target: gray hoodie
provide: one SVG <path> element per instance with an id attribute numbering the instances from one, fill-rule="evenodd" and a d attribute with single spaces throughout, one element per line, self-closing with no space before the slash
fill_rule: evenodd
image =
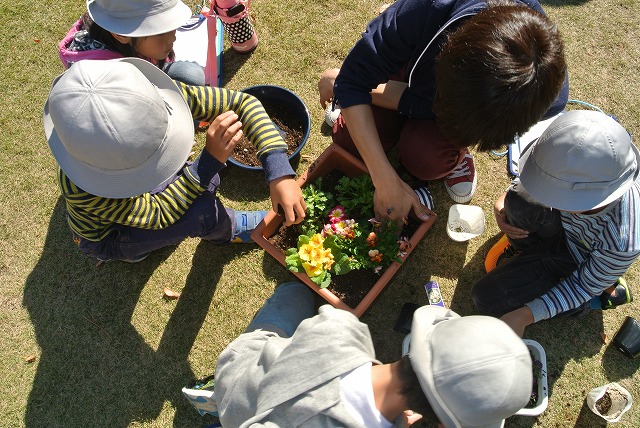
<path id="1" fill-rule="evenodd" d="M 218 360 L 215 375 L 216 381 L 215 390 L 221 424 L 225 427 L 363 427 L 348 412 L 340 398 L 340 376 L 364 364 L 372 362 L 378 364 L 368 328 L 351 313 L 324 304 L 317 316 L 304 320 L 291 338 L 283 338 L 272 332 L 259 330 L 241 335 L 224 349 Z"/>

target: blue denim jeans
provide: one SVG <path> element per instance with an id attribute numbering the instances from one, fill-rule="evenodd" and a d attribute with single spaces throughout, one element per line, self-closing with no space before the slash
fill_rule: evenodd
<path id="1" fill-rule="evenodd" d="M 273 332 L 282 337 L 291 337 L 299 325 L 303 320 L 314 316 L 315 311 L 314 304 L 313 293 L 306 285 L 295 282 L 289 282 L 278 285 L 273 294 L 265 303 L 245 330 L 245 334 L 259 329 Z"/>
<path id="2" fill-rule="evenodd" d="M 176 61 L 167 63 L 164 65 L 163 70 L 168 76 L 175 80 L 177 80 L 188 85 L 197 86 L 205 86 L 205 79 L 204 68 L 196 62 L 190 61 Z"/>
<path id="3" fill-rule="evenodd" d="M 79 236 L 72 231 L 73 239 L 78 245 L 79 249 L 88 255 L 104 261 L 115 260 L 134 260 L 146 255 L 155 250 L 168 246 L 178 244 L 188 237 L 198 237 L 216 244 L 225 244 L 230 242 L 235 226 L 234 211 L 223 206 L 215 193 L 220 183 L 220 179 L 217 174 L 211 181 L 208 190 L 195 199 L 184 215 L 175 223 L 163 229 L 144 229 L 117 224 L 112 225 L 113 230 L 105 238 L 97 242 L 87 240 Z M 158 192 L 168 185 L 173 179 L 167 181 L 163 186 L 153 191 Z"/>

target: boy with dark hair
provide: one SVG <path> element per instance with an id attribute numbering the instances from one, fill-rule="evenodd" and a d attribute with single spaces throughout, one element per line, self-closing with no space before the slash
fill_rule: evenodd
<path id="1" fill-rule="evenodd" d="M 370 171 L 375 187 L 375 210 L 378 218 L 405 219 L 412 207 L 421 219 L 425 215 L 418 198 L 407 183 L 403 182 L 384 153 L 397 144 L 400 163 L 409 173 L 420 180 L 444 179 L 446 189 L 454 201 L 465 204 L 473 197 L 477 182 L 473 159 L 467 148 L 477 145 L 479 150 L 486 151 L 508 144 L 542 118 L 552 117 L 563 110 L 568 96 L 568 85 L 562 42 L 556 26 L 545 16 L 537 0 L 492 1 L 464 0 L 425 1 L 421 0 L 398 0 L 368 24 L 367 30 L 351 50 L 340 69 L 325 70 L 319 83 L 320 101 L 323 106 L 331 100 L 341 108 L 341 114 L 333 126 L 333 141 L 362 158 Z"/>
<path id="2" fill-rule="evenodd" d="M 243 333 L 220 354 L 215 371 L 215 397 L 222 426 L 234 427 L 265 426 L 296 427 L 317 427 L 340 426 L 359 428 L 389 427 L 410 425 L 422 418 L 443 424 L 446 428 L 475 427 L 500 427 L 503 419 L 512 415 L 527 404 L 531 392 L 532 363 L 527 347 L 504 322 L 491 317 L 479 316 L 462 317 L 443 307 L 423 306 L 414 312 L 409 353 L 399 360 L 388 364 L 377 362 L 368 328 L 349 312 L 324 305 L 314 317 L 313 293 L 301 283 L 286 283 L 278 286 Z"/>
<path id="3" fill-rule="evenodd" d="M 520 176 L 495 203 L 494 210 L 498 226 L 505 234 L 490 250 L 484 263 L 488 274 L 477 282 L 472 289 L 473 300 L 478 310 L 503 319 L 521 336 L 527 325 L 562 314 L 580 315 L 593 308 L 609 309 L 632 301 L 631 291 L 622 276 L 640 254 L 640 183 L 638 163 L 640 153 L 632 142 L 629 134 L 617 121 L 602 113 L 594 111 L 569 111 L 554 120 L 520 160 Z"/>

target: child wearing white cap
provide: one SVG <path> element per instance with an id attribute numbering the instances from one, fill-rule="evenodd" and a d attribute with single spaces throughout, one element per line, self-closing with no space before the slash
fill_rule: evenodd
<path id="1" fill-rule="evenodd" d="M 431 422 L 440 422 L 446 428 L 501 427 L 504 420 L 525 406 L 531 395 L 532 364 L 528 348 L 504 322 L 488 316 L 461 317 L 449 309 L 427 305 L 416 310 L 413 316 L 409 354 L 387 365 L 377 360 L 368 328 L 349 312 L 325 304 L 314 317 L 313 293 L 301 283 L 280 284 L 243 333 L 223 350 L 216 364 L 214 393 L 221 424 L 226 427 L 272 426 L 287 427 L 319 427 L 338 426 L 358 428 L 403 427 L 423 418 Z"/>
<path id="2" fill-rule="evenodd" d="M 527 325 L 563 314 L 583 315 L 592 308 L 608 309 L 632 301 L 631 291 L 622 276 L 640 254 L 640 183 L 638 162 L 640 155 L 629 134 L 616 120 L 600 112 L 592 111 L 568 111 L 554 120 L 531 148 L 522 156 L 520 176 L 504 195 L 499 198 L 494 207 L 498 226 L 505 234 L 488 253 L 485 265 L 488 274 L 474 285 L 472 295 L 476 307 L 486 313 L 503 318 L 520 336 Z"/>
<path id="3" fill-rule="evenodd" d="M 174 61 L 173 43 L 176 39 L 176 29 L 187 23 L 192 14 L 191 9 L 180 0 L 86 0 L 87 12 L 78 20 L 59 44 L 59 55 L 65 68 L 76 62 L 87 59 L 101 60 L 128 57 L 137 57 L 142 58 L 156 65 L 174 79 L 190 85 L 205 85 L 205 77 L 203 68 L 195 62 L 183 61 Z"/>
<path id="4" fill-rule="evenodd" d="M 266 175 L 274 210 L 281 208 L 287 226 L 301 221 L 305 215 L 305 203 L 286 154 L 286 144 L 256 97 L 241 92 L 203 86 L 189 86 L 175 81 L 149 62 L 135 57 L 102 61 L 85 60 L 77 63 L 54 81 L 43 111 L 44 127 L 49 146 L 59 166 L 58 179 L 66 207 L 67 220 L 76 243 L 82 251 L 101 260 L 139 261 L 158 248 L 177 244 L 187 237 L 199 237 L 212 243 L 251 242 L 250 233 L 264 216 L 265 211 L 235 211 L 224 207 L 215 194 L 220 182 L 218 174 L 243 134 L 255 144 Z M 193 118 L 210 122 L 203 150 L 193 162 L 187 162 L 193 145 Z"/>

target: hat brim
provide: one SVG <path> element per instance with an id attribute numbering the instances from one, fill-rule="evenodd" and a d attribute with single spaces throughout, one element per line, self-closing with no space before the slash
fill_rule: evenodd
<path id="1" fill-rule="evenodd" d="M 106 30 L 110 32 L 129 37 L 140 37 L 157 35 L 166 33 L 175 30 L 186 23 L 192 15 L 191 9 L 181 1 L 177 1 L 175 6 L 169 9 L 157 11 L 146 11 L 142 13 L 139 11 L 128 10 L 118 11 L 108 11 L 100 7 L 97 1 L 87 2 L 87 9 L 93 21 Z"/>
<path id="2" fill-rule="evenodd" d="M 56 131 L 49 109 L 49 98 L 45 105 L 43 115 L 45 134 L 52 152 L 61 169 L 78 187 L 87 192 L 98 196 L 110 198 L 125 198 L 137 196 L 154 190 L 178 172 L 185 164 L 192 149 L 194 136 L 193 116 L 182 94 L 174 81 L 153 64 L 139 58 L 123 58 L 108 61 L 120 61 L 132 64 L 153 84 L 171 111 L 168 115 L 167 131 L 160 146 L 148 160 L 138 167 L 125 170 L 106 171 L 81 161 L 69 153 Z M 53 89 L 64 74 L 55 79 L 52 85 Z M 129 114 L 135 115 L 136 111 Z"/>
<path id="3" fill-rule="evenodd" d="M 526 163 L 540 141 L 539 139 L 520 159 L 520 182 L 525 190 L 535 199 L 546 206 L 564 211 L 581 212 L 603 207 L 619 199 L 635 182 L 640 172 L 640 150 L 631 142 L 631 148 L 636 158 L 636 170 L 608 186 L 597 189 L 591 188 L 577 189 L 573 187 L 559 187 L 556 182 L 551 182 L 535 163 Z"/>

